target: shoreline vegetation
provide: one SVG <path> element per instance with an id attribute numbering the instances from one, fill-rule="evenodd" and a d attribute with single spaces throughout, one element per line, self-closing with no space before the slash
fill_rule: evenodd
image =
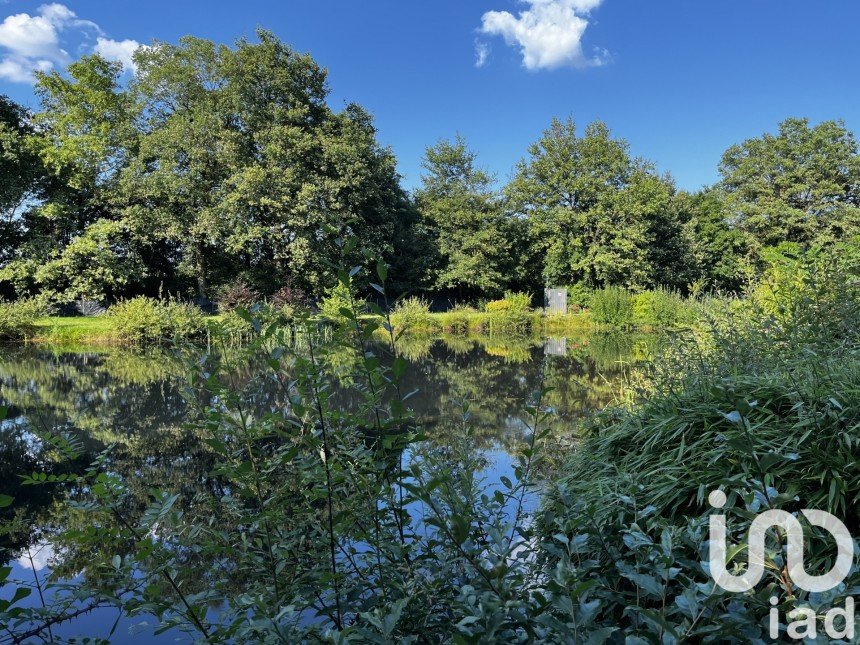
<path id="1" fill-rule="evenodd" d="M 708 538 L 708 491 L 725 491 L 733 544 L 742 542 L 758 512 L 820 508 L 856 527 L 860 481 L 853 473 L 860 420 L 860 287 L 856 257 L 808 257 L 777 267 L 744 300 L 716 299 L 704 310 L 702 325 L 685 342 L 669 343 L 651 363 L 639 368 L 628 395 L 560 436 L 551 434 L 552 395 L 543 384 L 526 399 L 511 476 L 492 481 L 481 476 L 485 456 L 475 448 L 468 405 L 462 410 L 462 427 L 450 442 L 438 446 L 415 425 L 402 387 L 408 366 L 388 315 L 374 317 L 353 293 L 364 272 L 340 273 L 348 300 L 328 334 L 306 316 L 299 342 L 283 324 L 247 315 L 254 330 L 252 342 L 221 352 L 191 352 L 182 358 L 187 401 L 198 410 L 189 427 L 202 434 L 216 487 L 190 495 L 179 482 L 158 490 L 115 468 L 110 449 L 93 461 L 85 459 L 82 441 L 70 432 L 32 428 L 51 452 L 43 471 L 25 475 L 19 486 L 47 486 L 65 497 L 69 527 L 60 522 L 49 532 L 64 572 L 81 572 L 73 586 L 49 579 L 53 605 L 31 609 L 15 604 L 28 594 L 16 589 L 0 620 L 38 633 L 64 619 L 71 598 L 86 597 L 90 605 L 161 617 L 160 628 L 178 627 L 207 642 L 350 642 L 395 642 L 421 635 L 430 641 L 573 642 L 765 642 L 773 603 L 785 614 L 810 605 L 841 607 L 860 582 L 858 570 L 824 598 L 800 589 L 784 570 L 781 541 L 769 533 L 764 578 L 754 592 L 736 595 L 717 588 L 702 565 Z M 290 384 L 268 403 L 280 412 L 255 414 L 247 408 L 257 380 Z M 827 570 L 831 558 L 827 541 L 805 535 L 806 571 Z M 354 406 L 342 406 L 333 393 L 342 386 L 358 397 Z M 383 324 L 390 342 L 382 349 L 367 345 Z M 544 492 L 538 506 L 530 509 L 526 499 L 537 486 Z M 4 506 L 14 506 L 17 487 L 0 498 Z M 80 530 L 80 509 L 86 509 L 86 531 Z"/>
<path id="2" fill-rule="evenodd" d="M 413 296 L 400 302 L 388 313 L 395 332 L 414 336 L 451 335 L 555 335 L 622 330 L 653 332 L 693 328 L 699 318 L 703 302 L 683 298 L 674 293 L 659 291 L 633 294 L 620 289 L 608 289 L 594 294 L 592 308 L 574 306 L 568 314 L 549 314 L 531 307 L 531 298 L 525 294 L 509 294 L 503 299 L 486 303 L 483 307 L 459 306 L 444 312 L 432 312 L 425 300 Z M 250 328 L 237 312 L 240 308 L 217 315 L 207 315 L 192 305 L 137 297 L 97 316 L 41 316 L 39 306 L 22 307 L 20 303 L 0 303 L 0 339 L 9 344 L 46 345 L 118 345 L 129 346 L 166 343 L 172 340 L 188 340 L 204 342 L 213 334 L 225 331 L 237 339 L 247 335 Z M 289 324 L 295 312 L 258 303 L 245 303 L 247 307 Z M 322 310 L 312 317 L 322 324 L 336 323 L 340 315 L 333 305 L 323 301 Z M 381 315 L 364 313 L 363 318 L 382 320 Z"/>
<path id="3" fill-rule="evenodd" d="M 660 289 L 634 293 L 619 287 L 609 287 L 592 292 L 580 303 L 571 304 L 567 314 L 549 314 L 531 305 L 533 297 L 524 293 L 507 293 L 504 298 L 476 306 L 460 305 L 443 312 L 433 312 L 426 300 L 415 296 L 402 299 L 386 312 L 371 302 L 357 297 L 353 304 L 341 290 L 333 289 L 318 306 L 277 306 L 250 298 L 232 301 L 222 314 L 208 315 L 191 303 L 142 297 L 120 302 L 100 315 L 67 317 L 43 316 L 47 308 L 34 301 L 0 302 L 0 344 L 51 345 L 107 345 L 130 346 L 162 345 L 177 341 L 209 344 L 213 335 L 241 342 L 252 336 L 251 316 L 289 326 L 300 318 L 307 318 L 323 326 L 343 323 L 343 311 L 356 304 L 363 320 L 377 321 L 379 327 L 375 335 L 384 339 L 386 323 L 397 335 L 417 336 L 552 336 L 607 331 L 665 332 L 696 329 L 705 322 L 711 310 L 723 307 L 742 307 L 745 299 L 757 302 L 773 297 L 779 281 L 790 280 L 792 271 L 796 274 L 803 259 L 790 255 L 780 255 L 765 273 L 765 279 L 743 297 L 727 296 L 684 297 L 676 292 Z"/>
<path id="4" fill-rule="evenodd" d="M 0 95 L 0 300 L 27 306 L 51 303 L 59 314 L 92 315 L 127 305 L 126 318 L 147 314 L 151 329 L 112 329 L 60 320 L 39 325 L 40 334 L 6 328 L 0 311 L 0 340 L 52 337 L 110 342 L 206 332 L 189 328 L 202 311 L 229 313 L 238 304 L 260 302 L 296 310 L 318 302 L 325 316 L 326 289 L 337 282 L 336 267 L 361 264 L 367 252 L 391 268 L 390 299 L 413 295 L 449 312 L 422 317 L 426 329 L 520 330 L 538 325 L 522 316 L 521 294 L 541 295 L 544 288 L 568 288 L 573 317 L 548 322 L 550 327 L 627 326 L 662 328 L 687 325 L 670 300 L 743 293 L 767 271 L 771 254 L 826 249 L 834 253 L 860 236 L 860 152 L 855 136 L 842 122 L 787 118 L 772 132 L 727 147 L 719 166 L 720 181 L 693 193 L 678 189 L 670 174 L 631 153 L 630 145 L 601 121 L 577 125 L 572 116 L 552 119 L 503 181 L 482 169 L 478 155 L 461 136 L 427 143 L 419 186 L 406 190 L 393 151 L 381 143 L 371 114 L 353 102 L 338 111 L 331 104 L 326 70 L 265 30 L 252 40 L 242 38 L 231 47 L 191 36 L 136 51 L 134 83 L 115 64 L 97 55 L 83 57 L 62 70 L 35 73 L 38 107 L 31 111 Z M 355 236 L 362 242 L 348 252 L 337 242 Z M 142 297 L 159 299 L 160 312 L 147 311 Z M 378 297 L 372 283 L 355 297 Z"/>
<path id="5" fill-rule="evenodd" d="M 20 582 L 0 566 L 0 627 L 16 642 L 53 638 L 50 629 L 98 606 L 133 617 L 157 617 L 157 630 L 182 629 L 200 642 L 333 642 L 762 643 L 767 639 L 769 615 L 807 611 L 812 630 L 830 605 L 845 605 L 860 586 L 860 570 L 826 593 L 808 594 L 793 581 L 780 538 L 768 533 L 764 579 L 748 594 L 720 590 L 707 571 L 709 491 L 725 492 L 734 567 L 742 568 L 753 516 L 765 510 L 831 512 L 857 534 L 860 436 L 860 145 L 843 121 L 786 118 L 776 130 L 726 148 L 716 184 L 688 193 L 599 121 L 579 128 L 572 117 L 553 120 L 502 182 L 480 168 L 477 155 L 460 136 L 427 147 L 419 186 L 406 190 L 393 151 L 381 143 L 371 114 L 353 102 L 336 109 L 325 69 L 264 30 L 229 46 L 190 36 L 136 50 L 133 82 L 119 63 L 88 55 L 62 69 L 35 73 L 36 112 L 0 98 L 0 345 L 172 347 L 190 413 L 183 426 L 206 440 L 180 457 L 208 465 L 195 485 L 145 469 L 159 447 L 125 471 L 114 445 L 92 445 L 87 430 L 63 415 L 40 414 L 38 398 L 21 425 L 23 440 L 2 455 L 0 553 L 10 562 L 39 540 L 52 546 L 51 571 Z M 443 443 L 434 443 L 413 416 L 406 357 L 437 335 L 488 340 L 609 330 L 683 330 L 634 370 L 618 403 L 551 435 L 552 397 L 543 380 L 503 422 L 516 443 L 509 477 L 484 479 L 488 454 L 475 443 L 469 399 L 449 401 L 461 420 Z M 819 574 L 833 556 L 823 535 L 804 532 L 805 568 Z M 534 306 L 545 285 L 569 289 L 569 312 L 545 317 Z M 26 503 L 33 488 L 51 499 L 56 521 L 45 523 Z M 486 341 L 487 350 L 515 357 L 507 347 Z"/>

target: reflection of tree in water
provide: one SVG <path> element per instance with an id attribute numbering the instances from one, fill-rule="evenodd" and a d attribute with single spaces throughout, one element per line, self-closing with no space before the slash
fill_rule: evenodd
<path id="1" fill-rule="evenodd" d="M 142 499 L 146 500 L 148 488 L 161 486 L 179 489 L 205 476 L 207 463 L 199 458 L 199 443 L 183 429 L 187 407 L 175 384 L 180 368 L 168 355 L 108 354 L 57 354 L 41 351 L 4 352 L 0 367 L 0 402 L 9 408 L 0 438 L 0 468 L 5 493 L 15 497 L 17 510 L 25 509 L 29 535 L 22 535 L 21 525 L 5 543 L 21 549 L 26 542 L 37 540 L 36 528 L 63 528 L 76 521 L 76 514 L 55 499 L 55 487 L 21 485 L 21 475 L 37 471 L 58 474 L 83 471 L 93 458 L 109 444 L 117 444 L 109 465 L 117 472 L 129 476 L 129 481 L 139 486 Z M 42 439 L 45 434 L 70 430 L 84 442 L 85 454 L 77 463 L 56 465 L 63 462 Z"/>
<path id="2" fill-rule="evenodd" d="M 567 341 L 567 356 L 544 356 L 543 339 L 480 336 L 472 337 L 445 337 L 429 346 L 421 357 L 413 360 L 413 369 L 406 374 L 405 388 L 421 390 L 411 401 L 419 421 L 425 424 L 429 439 L 441 443 L 451 440 L 451 433 L 460 433 L 463 403 L 468 403 L 478 448 L 503 447 L 512 451 L 522 440 L 523 424 L 519 421 L 529 396 L 539 387 L 543 373 L 544 386 L 551 389 L 544 401 L 556 411 L 553 423 L 559 433 L 571 433 L 577 420 L 594 409 L 602 408 L 617 397 L 621 381 L 631 366 L 649 356 L 654 341 L 648 338 L 617 334 L 601 334 Z"/>
<path id="3" fill-rule="evenodd" d="M 33 430 L 73 430 L 83 439 L 86 450 L 79 471 L 109 444 L 116 444 L 105 467 L 123 477 L 130 489 L 129 513 L 145 509 L 152 487 L 180 493 L 179 508 L 189 508 L 194 497 L 216 499 L 221 495 L 219 480 L 211 474 L 213 457 L 202 436 L 186 425 L 188 406 L 183 394 L 182 366 L 168 355 L 118 352 L 103 354 L 55 354 L 39 351 L 6 352 L 0 360 L 0 402 L 11 409 L 0 436 L 0 475 L 7 484 L 3 492 L 15 496 L 17 509 L 23 508 L 29 530 L 15 536 L 2 536 L 2 544 L 13 551 L 41 539 L 38 527 L 52 533 L 64 528 L 86 528 L 87 515 L 55 499 L 52 487 L 19 485 L 19 474 L 51 469 L 52 457 Z M 462 405 L 469 403 L 476 450 L 501 447 L 513 452 L 521 444 L 525 427 L 521 420 L 524 405 L 544 377 L 544 385 L 551 389 L 544 402 L 557 410 L 553 424 L 559 434 L 571 434 L 580 416 L 613 400 L 627 367 L 648 352 L 648 343 L 628 336 L 601 335 L 567 341 L 567 356 L 545 356 L 541 339 L 490 337 L 413 341 L 404 353 L 412 362 L 402 381 L 403 392 L 418 391 L 408 401 L 431 441 L 445 446 L 462 434 Z M 285 393 L 250 363 L 236 373 L 234 387 L 242 391 L 244 400 L 257 411 L 283 409 Z M 71 552 L 55 545 L 63 553 L 61 573 L 67 577 L 81 571 L 97 550 Z M 328 357 L 336 371 L 349 374 L 356 356 L 345 353 Z M 340 404 L 348 407 L 353 403 L 344 397 Z"/>

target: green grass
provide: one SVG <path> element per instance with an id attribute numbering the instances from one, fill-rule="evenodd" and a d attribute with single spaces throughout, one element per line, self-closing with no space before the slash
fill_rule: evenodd
<path id="1" fill-rule="evenodd" d="M 98 317 L 56 317 L 42 318 L 36 322 L 35 336 L 30 341 L 39 344 L 63 345 L 76 344 L 112 344 L 120 342 L 112 320 L 105 316 Z"/>
<path id="2" fill-rule="evenodd" d="M 28 339 L 30 343 L 55 346 L 102 345 L 119 345 L 126 344 L 118 333 L 113 320 L 106 315 L 96 317 L 46 317 L 36 321 L 34 335 Z M 206 322 L 215 322 L 220 321 L 222 317 L 216 316 L 207 316 Z"/>
<path id="3" fill-rule="evenodd" d="M 46 317 L 36 321 L 34 334 L 26 340 L 34 344 L 58 346 L 91 345 L 121 345 L 125 343 L 118 333 L 111 318 L 107 316 L 93 317 Z M 476 311 L 456 310 L 451 312 L 429 313 L 415 326 L 408 330 L 409 334 L 425 335 L 448 334 L 460 335 L 475 334 L 509 333 L 513 331 L 502 316 Z M 537 311 L 527 315 L 528 329 L 523 329 L 522 333 L 561 334 L 599 330 L 603 327 L 594 321 L 588 312 L 574 314 L 546 316 Z M 206 322 L 224 322 L 225 316 L 206 316 Z M 400 327 L 395 319 L 395 329 Z M 374 317 L 366 314 L 363 318 Z"/>

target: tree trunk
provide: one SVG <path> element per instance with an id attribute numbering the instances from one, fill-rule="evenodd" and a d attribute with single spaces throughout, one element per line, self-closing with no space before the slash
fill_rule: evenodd
<path id="1" fill-rule="evenodd" d="M 196 251 L 196 268 L 198 287 L 198 293 L 200 298 L 206 300 L 208 292 L 207 269 L 207 262 L 205 245 L 201 242 L 198 241 Z"/>

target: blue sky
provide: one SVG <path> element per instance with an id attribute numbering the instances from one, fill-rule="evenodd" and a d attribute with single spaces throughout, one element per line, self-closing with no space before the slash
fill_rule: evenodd
<path id="1" fill-rule="evenodd" d="M 63 62 L 95 48 L 122 59 L 136 42 L 172 41 L 187 33 L 228 43 L 265 26 L 298 49 L 309 52 L 330 71 L 331 103 L 336 108 L 354 100 L 374 113 L 382 142 L 394 148 L 407 187 L 418 183 L 423 149 L 437 140 L 460 132 L 479 153 L 480 163 L 504 181 L 553 117 L 572 116 L 581 126 L 595 119 L 605 120 L 616 135 L 628 139 L 634 153 L 654 161 L 661 171 L 670 171 L 680 187 L 691 190 L 717 180 L 720 155 L 729 144 L 772 130 L 786 116 L 808 116 L 814 121 L 842 117 L 850 128 L 860 130 L 860 85 L 856 81 L 860 52 L 860 4 L 854 0 L 816 2 L 789 0 L 493 0 L 456 1 L 332 0 L 231 1 L 201 0 L 69 0 L 43 8 L 44 2 L 0 0 L 0 91 L 32 107 L 38 106 L 26 77 L 30 66 L 61 66 Z"/>

